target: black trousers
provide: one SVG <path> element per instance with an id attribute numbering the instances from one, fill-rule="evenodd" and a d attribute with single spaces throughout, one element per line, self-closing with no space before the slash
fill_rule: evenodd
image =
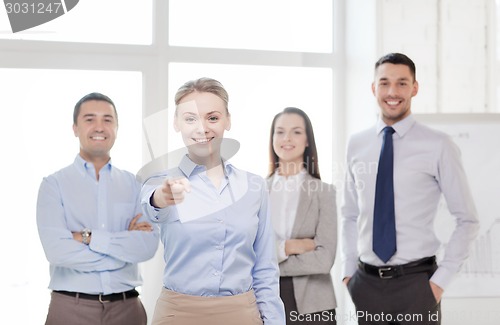
<path id="1" fill-rule="evenodd" d="M 286 323 L 288 325 L 336 325 L 335 313 L 335 309 L 306 314 L 298 314 L 294 291 L 292 277 L 280 277 L 280 295 L 285 307 Z"/>
<path id="2" fill-rule="evenodd" d="M 348 289 L 356 309 L 357 320 L 360 325 L 372 324 L 381 325 L 439 325 L 441 322 L 441 312 L 440 303 L 436 302 L 429 283 L 429 279 L 436 267 L 433 271 L 411 274 L 389 279 L 382 279 L 358 269 L 348 283 Z"/>

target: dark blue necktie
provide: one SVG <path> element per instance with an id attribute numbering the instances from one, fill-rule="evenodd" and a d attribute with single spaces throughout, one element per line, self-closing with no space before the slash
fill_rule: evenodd
<path id="1" fill-rule="evenodd" d="M 386 127 L 384 130 L 383 142 L 379 160 L 378 170 L 376 182 L 374 211 L 373 232 L 373 251 L 382 261 L 387 262 L 393 256 L 396 251 L 396 238 L 395 219 L 394 196 L 393 173 L 393 145 L 392 134 L 396 131 L 391 127 Z"/>

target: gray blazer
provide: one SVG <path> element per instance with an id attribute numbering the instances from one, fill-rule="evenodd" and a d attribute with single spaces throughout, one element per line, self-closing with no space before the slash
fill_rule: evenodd
<path id="1" fill-rule="evenodd" d="M 316 250 L 298 255 L 291 255 L 284 261 L 279 264 L 281 277 L 292 277 L 297 308 L 299 313 L 311 313 L 336 308 L 336 302 L 333 284 L 330 272 L 335 260 L 337 241 L 337 223 L 336 194 L 334 186 L 306 174 L 300 195 L 296 218 L 292 230 L 291 239 L 311 238 L 315 240 Z M 271 189 L 272 176 L 268 180 L 268 188 Z"/>

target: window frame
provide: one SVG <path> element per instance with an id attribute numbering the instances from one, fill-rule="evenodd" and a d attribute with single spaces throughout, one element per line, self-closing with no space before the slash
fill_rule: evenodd
<path id="1" fill-rule="evenodd" d="M 334 108 L 345 106 L 345 52 L 344 48 L 345 20 L 345 0 L 334 0 L 333 11 L 333 53 L 293 52 L 229 49 L 170 46 L 168 40 L 168 21 L 164 17 L 169 17 L 169 0 L 153 0 L 153 39 L 151 45 L 133 45 L 94 43 L 0 39 L 0 68 L 37 69 L 99 70 L 114 71 L 137 71 L 143 74 L 143 89 L 142 116 L 145 118 L 168 107 L 173 100 L 168 96 L 169 82 L 169 62 L 222 64 L 253 65 L 299 67 L 320 67 L 332 69 L 332 95 L 333 111 L 332 115 L 333 157 L 337 157 L 336 161 L 343 161 L 344 150 L 346 138 L 345 112 Z M 157 266 L 164 262 L 161 244 L 160 248 L 154 258 L 146 263 L 153 266 L 142 268 L 144 283 L 142 287 L 142 299 L 147 311 L 151 316 L 161 289 L 162 268 Z M 148 163 L 150 157 L 144 138 L 143 141 L 143 160 Z M 28 222 L 34 222 L 34 216 L 29 216 Z M 325 182 L 334 182 L 325 178 Z M 341 168 L 333 170 L 340 172 Z"/>

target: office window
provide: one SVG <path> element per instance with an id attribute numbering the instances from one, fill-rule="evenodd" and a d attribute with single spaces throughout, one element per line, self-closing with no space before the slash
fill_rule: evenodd
<path id="1" fill-rule="evenodd" d="M 2 94 L 0 101 L 3 122 L 0 131 L 2 142 L 2 158 L 0 162 L 0 170 L 4 171 L 2 185 L 7 195 L 2 202 L 4 228 L 10 230 L 3 232 L 0 253 L 4 264 L 2 268 L 3 292 L 10 302 L 6 313 L 2 313 L 2 324 L 41 324 L 45 318 L 50 297 L 48 288 L 49 280 L 49 265 L 45 257 L 38 235 L 36 223 L 36 202 L 38 191 L 42 178 L 72 163 L 79 150 L 79 143 L 72 130 L 72 117 L 74 104 L 84 95 L 97 90 L 111 97 L 116 105 L 119 118 L 118 136 L 112 152 L 112 159 L 118 167 L 135 172 L 141 167 L 141 162 L 142 76 L 136 72 L 58 70 L 0 69 L 0 87 Z M 25 306 L 29 306 L 28 313 Z"/>
<path id="2" fill-rule="evenodd" d="M 500 60 L 500 0 L 495 0 L 495 13 L 493 21 L 496 23 L 496 26 L 492 29 L 496 31 L 495 36 L 496 46 L 493 47 L 496 49 L 496 60 Z"/>
<path id="3" fill-rule="evenodd" d="M 493 28 L 488 29 L 492 31 L 493 37 L 489 37 L 495 42 L 493 46 L 489 46 L 487 47 L 493 49 L 489 51 L 495 52 L 490 56 L 495 59 L 490 61 L 492 62 L 495 68 L 489 70 L 490 75 L 489 80 L 493 86 L 490 88 L 492 89 L 490 99 L 490 112 L 500 112 L 500 78 L 498 78 L 500 71 L 500 0 L 495 0 L 494 4 L 495 8 L 494 14 L 491 15 L 492 19 L 490 21 L 496 24 Z"/>
<path id="4" fill-rule="evenodd" d="M 153 0 L 143 0 L 139 1 L 133 0 L 80 0 L 76 6 L 58 18 L 33 28 L 12 34 L 6 10 L 0 7 L 0 38 L 10 39 L 75 42 L 121 44 L 152 44 L 152 7 Z"/>
<path id="5" fill-rule="evenodd" d="M 91 91 L 101 91 L 116 101 L 120 123 L 117 141 L 112 152 L 113 161 L 121 168 L 136 172 L 153 158 L 183 146 L 180 137 L 172 128 L 173 95 L 180 85 L 190 79 L 207 76 L 220 80 L 229 91 L 233 127 L 226 135 L 240 142 L 241 148 L 232 161 L 240 168 L 265 176 L 267 172 L 269 130 L 272 117 L 287 106 L 296 106 L 306 111 L 311 118 L 316 133 L 322 178 L 328 182 L 332 181 L 332 165 L 336 157 L 332 135 L 342 131 L 332 127 L 334 107 L 342 96 L 333 96 L 333 83 L 342 67 L 337 66 L 341 49 L 334 46 L 334 33 L 340 36 L 342 24 L 332 18 L 340 1 L 323 0 L 307 1 L 303 0 L 243 1 L 147 0 L 139 2 L 132 0 L 81 0 L 74 8 L 59 18 L 24 32 L 12 34 L 5 10 L 0 10 L 0 102 L 6 126 L 0 129 L 5 157 L 0 164 L 1 169 L 8 171 L 4 184 L 10 194 L 4 201 L 9 229 L 21 229 L 10 234 L 0 252 L 12 268 L 4 268 L 2 275 L 8 280 L 6 293 L 13 302 L 3 319 L 8 324 L 38 324 L 44 321 L 49 301 L 49 268 L 38 237 L 35 218 L 36 199 L 39 185 L 43 177 L 71 163 L 78 151 L 78 139 L 74 137 L 71 126 L 73 106 L 80 97 Z M 150 320 L 161 288 L 163 262 L 161 246 L 156 256 L 141 268 L 144 284 L 140 287 L 141 297 Z M 34 306 L 28 314 L 22 307 L 27 305 Z M 160 126 L 151 132 L 151 121 Z M 20 193 L 25 193 L 29 201 L 23 202 Z M 71 42 L 81 42 L 94 44 L 75 44 Z"/>
<path id="6" fill-rule="evenodd" d="M 329 0 L 276 0 L 272 1 L 260 0 L 249 1 L 215 0 L 211 1 L 201 0 L 171 0 L 169 8 L 169 45 L 182 46 L 264 50 L 329 53 L 333 52 L 333 17 L 332 13 L 333 1 Z"/>

